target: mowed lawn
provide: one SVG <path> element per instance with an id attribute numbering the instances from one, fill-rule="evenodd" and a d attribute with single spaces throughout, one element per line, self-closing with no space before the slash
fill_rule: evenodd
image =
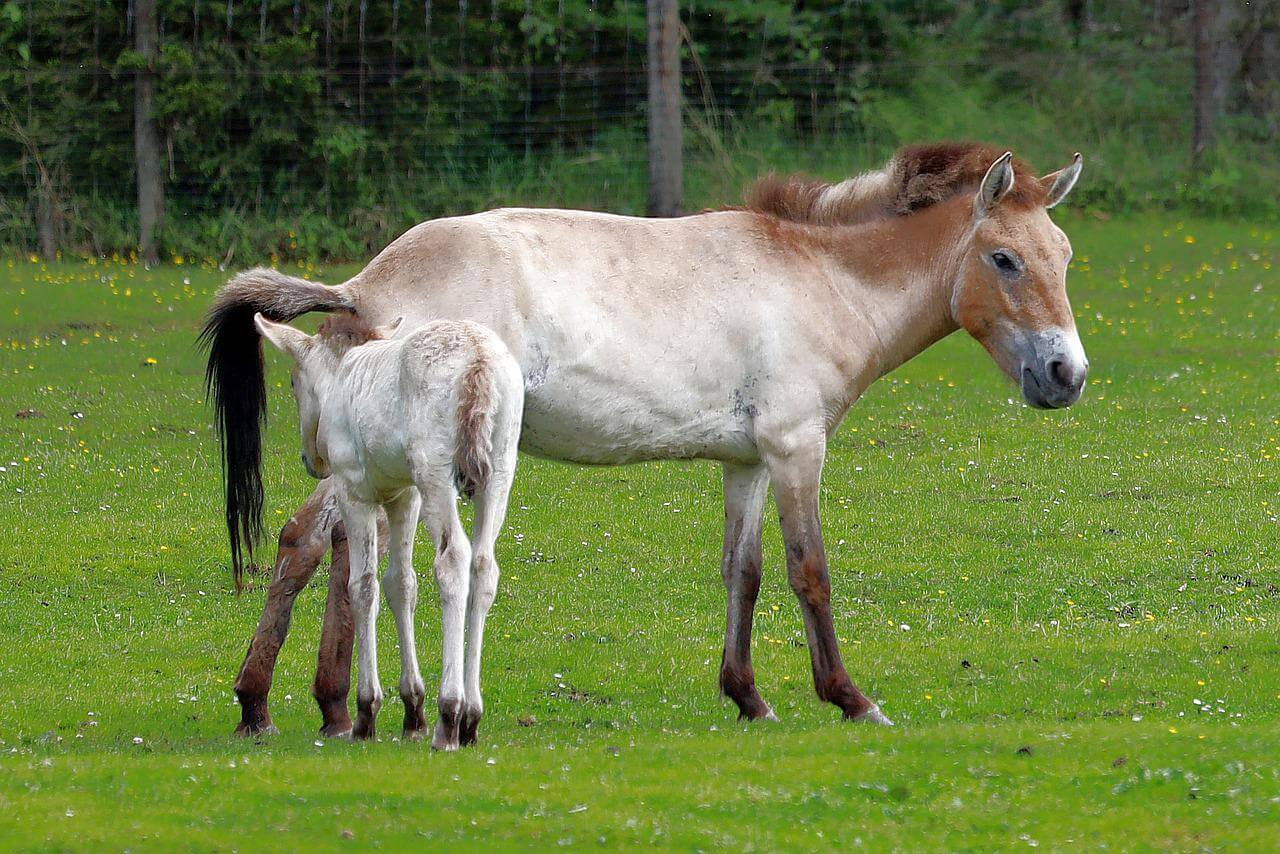
<path id="1" fill-rule="evenodd" d="M 319 741 L 310 687 L 325 585 L 303 593 L 271 698 L 281 735 L 257 743 L 231 737 L 238 715 L 230 687 L 263 604 L 263 578 L 237 597 L 228 569 L 217 453 L 194 339 L 212 291 L 228 276 L 203 259 L 174 259 L 156 271 L 118 262 L 0 263 L 0 848 L 309 849 L 436 844 L 587 847 L 639 843 L 690 849 L 1091 847 L 1264 849 L 1280 845 L 1280 336 L 1280 229 L 1245 223 L 1178 222 L 1177 217 L 1106 221 L 1065 214 L 1077 254 L 1069 284 L 1093 372 L 1083 402 L 1065 413 L 1028 410 L 978 345 L 960 333 L 880 382 L 851 412 L 831 447 L 822 497 L 838 628 L 851 674 L 899 725 L 891 730 L 849 724 L 814 697 L 799 611 L 786 582 L 776 520 L 770 512 L 754 654 L 760 686 L 783 720 L 745 727 L 715 689 L 723 627 L 720 470 L 705 462 L 590 470 L 524 457 L 499 555 L 504 572 L 486 649 L 486 713 L 479 746 L 449 756 L 399 741 L 398 658 L 389 614 L 380 622 L 386 702 L 380 744 Z M 274 530 L 307 494 L 283 362 L 272 353 L 267 515 Z M 429 694 L 439 678 L 439 624 L 428 547 L 419 548 L 419 639 Z M 314 269 L 315 277 L 338 282 L 355 268 Z"/>

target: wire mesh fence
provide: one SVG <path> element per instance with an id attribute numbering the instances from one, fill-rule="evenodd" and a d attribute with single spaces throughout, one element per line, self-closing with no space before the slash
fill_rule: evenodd
<path id="1" fill-rule="evenodd" d="M 644 4 L 638 0 L 502 0 L 449 2 L 241 0 L 161 0 L 156 114 L 165 197 L 162 242 L 173 251 L 361 256 L 420 219 L 507 204 L 563 205 L 642 213 L 646 194 L 646 89 Z M 1155 50 L 1099 37 L 1068 50 L 1055 49 L 1054 28 L 1028 16 L 998 53 L 952 48 L 921 52 L 895 46 L 886 3 L 811 2 L 780 11 L 767 3 L 683 2 L 682 63 L 686 201 L 689 208 L 737 202 L 743 185 L 762 172 L 804 170 L 835 177 L 870 167 L 903 141 L 974 136 L 1010 146 L 1047 170 L 1081 148 L 1093 163 L 1124 170 L 1124 183 L 1082 185 L 1079 199 L 1107 205 L 1176 200 L 1186 179 L 1192 69 L 1188 43 L 1174 32 Z M 69 252 L 104 252 L 136 242 L 134 80 L 143 64 L 132 50 L 135 0 L 68 0 L 59 4 L 25 4 L 29 62 L 0 61 L 0 245 L 35 247 L 43 224 Z M 1241 185 L 1259 168 L 1276 172 L 1276 153 L 1258 159 L 1256 146 L 1240 156 Z M 906 14 L 925 34 L 931 20 L 957 13 L 922 8 Z M 1155 27 L 1139 3 L 1128 15 Z"/>

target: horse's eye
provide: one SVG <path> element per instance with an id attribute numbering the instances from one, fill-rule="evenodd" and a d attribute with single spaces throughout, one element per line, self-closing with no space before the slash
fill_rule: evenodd
<path id="1" fill-rule="evenodd" d="M 1010 255 L 1002 251 L 995 251 L 991 257 L 993 262 L 997 268 L 1003 272 L 1016 272 L 1018 268 L 1017 264 Z"/>

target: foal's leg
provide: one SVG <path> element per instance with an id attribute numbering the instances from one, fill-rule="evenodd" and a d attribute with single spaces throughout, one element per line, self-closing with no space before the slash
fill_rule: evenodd
<path id="1" fill-rule="evenodd" d="M 482 649 L 486 618 L 495 597 L 499 578 L 494 546 L 504 521 L 511 484 L 510 476 L 498 475 L 496 467 L 494 476 L 484 490 L 477 494 L 473 538 L 473 548 L 466 632 L 465 695 L 460 728 L 460 744 L 464 746 L 476 743 L 479 723 L 483 713 L 481 682 Z"/>
<path id="2" fill-rule="evenodd" d="M 351 562 L 348 592 L 354 618 L 358 660 L 357 717 L 352 733 L 354 738 L 371 739 L 376 738 L 376 718 L 382 702 L 382 693 L 377 668 L 376 621 L 379 608 L 378 557 L 376 510 L 370 505 L 339 497 L 347 532 Z"/>
<path id="3" fill-rule="evenodd" d="M 459 747 L 461 714 L 463 701 L 464 649 L 464 619 L 468 600 L 471 548 L 458 515 L 451 469 L 440 471 L 437 476 L 422 479 L 418 485 L 422 496 L 421 522 L 428 528 L 436 547 L 434 570 L 438 586 L 442 612 L 442 672 L 438 708 L 440 716 L 431 745 L 436 750 L 455 750 Z"/>
<path id="4" fill-rule="evenodd" d="M 348 593 L 350 555 L 345 526 L 340 520 L 332 530 L 332 557 L 328 593 L 312 692 L 322 713 L 321 735 L 338 738 L 350 737 L 353 727 L 347 705 L 350 683 L 354 636 L 354 626 Z M 378 526 L 379 562 L 386 551 L 386 517 L 378 508 Z"/>
<path id="5" fill-rule="evenodd" d="M 720 674 L 721 691 L 738 705 L 741 719 L 777 718 L 757 691 L 751 657 L 751 643 L 754 612 L 762 577 L 762 524 L 769 479 L 768 469 L 762 465 L 749 467 L 726 464 L 724 468 L 725 522 L 722 573 L 727 589 L 728 604 L 725 643 Z"/>
<path id="6" fill-rule="evenodd" d="M 237 736 L 277 732 L 269 714 L 267 699 L 278 654 L 289 630 L 293 606 L 297 595 L 311 579 L 329 547 L 330 533 L 338 519 L 333 483 L 327 479 L 321 481 L 313 493 L 280 532 L 273 580 L 268 591 L 266 605 L 234 686 L 235 693 L 242 707 L 242 719 L 236 730 Z"/>
<path id="7" fill-rule="evenodd" d="M 418 581 L 413 565 L 413 549 L 420 504 L 418 489 L 409 488 L 386 506 L 389 525 L 390 555 L 388 568 L 383 579 L 383 588 L 389 606 L 395 617 L 400 647 L 401 661 L 400 695 L 404 705 L 404 737 L 417 741 L 425 735 L 426 725 L 424 708 L 425 688 L 417 659 L 414 621 L 418 595 Z"/>
<path id="8" fill-rule="evenodd" d="M 772 478 L 787 555 L 788 579 L 800 602 L 806 630 L 816 690 L 820 698 L 840 706 L 846 718 L 888 725 L 893 723 L 852 682 L 842 662 L 833 623 L 830 601 L 831 588 L 819 517 L 819 492 L 821 471 L 825 449 L 821 442 L 814 442 L 781 456 L 766 457 Z"/>

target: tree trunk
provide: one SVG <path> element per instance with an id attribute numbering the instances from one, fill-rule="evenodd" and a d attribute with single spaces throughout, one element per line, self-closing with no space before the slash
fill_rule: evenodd
<path id="1" fill-rule="evenodd" d="M 1232 0 L 1194 0 L 1193 15 L 1194 61 L 1194 119 L 1192 152 L 1194 168 L 1200 169 L 1209 165 L 1208 158 L 1217 142 L 1217 120 L 1226 108 L 1232 85 L 1242 66 L 1243 52 L 1235 33 L 1241 17 L 1240 7 Z"/>
<path id="2" fill-rule="evenodd" d="M 649 189 L 648 212 L 651 216 L 677 216 L 683 206 L 681 97 L 679 49 L 679 13 L 677 0 L 647 0 L 648 32 L 648 117 Z"/>
<path id="3" fill-rule="evenodd" d="M 1199 170 L 1204 166 L 1205 154 L 1214 144 L 1213 75 L 1213 56 L 1212 23 L 1215 0 L 1194 0 L 1193 12 L 1194 70 L 1192 162 L 1194 169 Z"/>
<path id="4" fill-rule="evenodd" d="M 156 66 L 158 54 L 158 34 L 154 0 L 135 0 L 135 48 L 146 61 L 146 67 L 136 72 L 135 93 L 135 147 L 139 216 L 139 245 L 144 264 L 151 265 L 158 262 L 159 254 L 156 239 L 156 231 L 163 215 L 164 191 L 159 138 L 153 115 L 153 106 L 156 82 Z"/>
<path id="5" fill-rule="evenodd" d="M 40 256 L 47 261 L 54 261 L 57 256 L 59 225 L 59 215 L 57 199 L 52 187 L 42 176 L 36 203 L 37 233 Z"/>

